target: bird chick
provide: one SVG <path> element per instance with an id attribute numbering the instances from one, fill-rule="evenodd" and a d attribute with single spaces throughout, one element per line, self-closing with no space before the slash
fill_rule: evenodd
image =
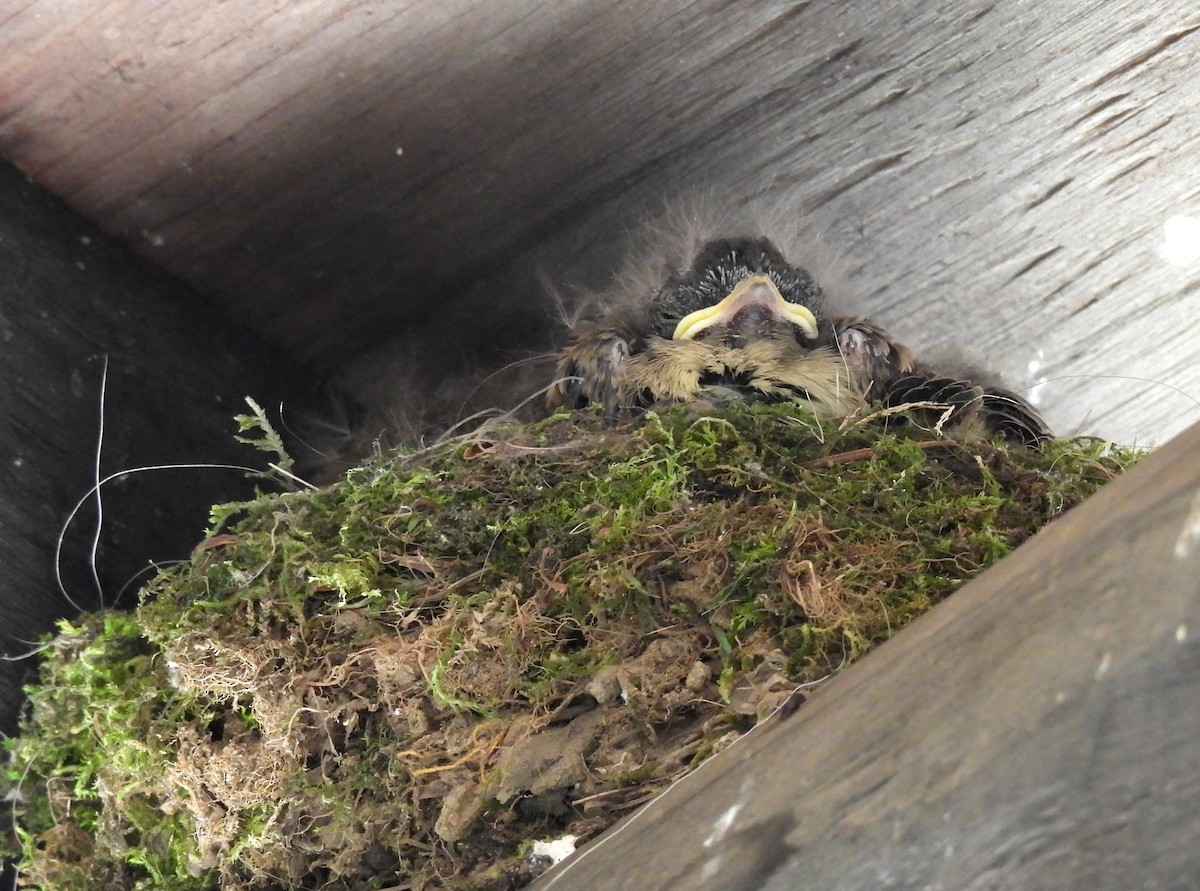
<path id="1" fill-rule="evenodd" d="M 911 418 L 940 432 L 948 428 L 982 436 L 999 434 L 1032 447 L 1052 437 L 1036 409 L 1013 393 L 934 372 L 916 363 L 911 352 L 869 318 L 830 315 L 823 289 L 806 270 L 790 263 L 769 238 L 747 236 L 715 239 L 703 245 L 688 268 L 674 272 L 643 301 L 616 308 L 603 319 L 578 326 L 559 358 L 556 380 L 548 394 L 550 405 L 576 407 L 598 402 L 613 416 L 638 408 L 703 399 L 746 398 L 799 403 L 823 417 L 842 418 L 876 402 L 892 408 L 912 405 Z"/>

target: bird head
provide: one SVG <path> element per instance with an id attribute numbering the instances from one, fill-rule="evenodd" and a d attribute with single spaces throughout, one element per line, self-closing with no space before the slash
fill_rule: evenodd
<path id="1" fill-rule="evenodd" d="M 861 404 L 866 393 L 852 378 L 838 347 L 834 322 L 828 315 L 821 287 L 806 270 L 789 263 L 774 243 L 764 237 L 731 237 L 705 242 L 688 267 L 667 275 L 664 282 L 637 307 L 623 309 L 582 327 L 562 354 L 558 367 L 559 377 L 550 397 L 553 404 L 579 405 L 599 401 L 613 414 L 635 407 L 713 397 L 795 401 L 805 403 L 823 415 L 845 415 Z"/>
<path id="2" fill-rule="evenodd" d="M 903 411 L 916 424 L 939 433 L 952 429 L 970 436 L 1000 435 L 1034 448 L 1053 436 L 1038 410 L 1010 390 L 980 384 L 917 364 L 909 350 L 868 317 L 830 316 L 822 288 L 806 270 L 789 262 L 769 238 L 740 236 L 705 242 L 688 266 L 670 273 L 646 295 L 627 294 L 606 317 L 580 326 L 559 357 L 557 377 L 548 394 L 550 405 L 576 407 L 599 402 L 612 416 L 665 403 L 735 398 L 799 403 L 823 417 L 845 418 L 869 402 L 883 404 L 885 416 Z"/>
<path id="3" fill-rule="evenodd" d="M 813 346 L 823 334 L 828 340 L 824 310 L 824 297 L 819 286 L 805 270 L 788 264 L 774 244 L 766 238 L 737 238 L 708 241 L 686 271 L 671 275 L 649 304 L 651 331 L 657 336 L 673 340 L 719 340 L 734 346 L 765 337 L 791 337 Z"/>

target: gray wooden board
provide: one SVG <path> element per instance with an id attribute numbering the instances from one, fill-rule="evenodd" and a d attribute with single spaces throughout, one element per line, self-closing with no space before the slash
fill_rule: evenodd
<path id="1" fill-rule="evenodd" d="M 1200 528 L 1200 426 L 1196 426 L 1037 536 L 837 678 L 789 717 L 771 719 L 534 885 L 537 891 L 636 889 L 640 891 L 779 891 L 804 887 L 810 891 L 1064 891 L 1192 890 L 1200 884 Z"/>
<path id="2" fill-rule="evenodd" d="M 493 360 L 484 347 L 541 347 L 505 321 L 536 300 L 514 265 L 538 267 L 557 280 L 592 282 L 613 262 L 631 214 L 698 184 L 734 204 L 757 192 L 791 192 L 825 239 L 848 256 L 848 300 L 877 316 L 924 354 L 960 348 L 1040 400 L 1057 430 L 1092 430 L 1124 442 L 1166 439 L 1199 417 L 1200 261 L 1176 267 L 1159 255 L 1166 221 L 1175 215 L 1200 216 L 1200 117 L 1194 112 L 1200 13 L 1190 0 L 1079 0 L 868 3 L 698 0 L 474 3 L 244 0 L 236 9 L 214 0 L 0 0 L 0 153 L 272 341 L 361 382 L 372 399 L 404 386 L 414 360 L 433 372 Z M 379 382 L 388 335 L 406 335 L 400 350 L 435 339 L 457 303 L 455 349 L 396 363 L 390 379 Z"/>
<path id="3" fill-rule="evenodd" d="M 236 463 L 264 469 L 268 456 L 235 442 L 234 415 L 248 410 L 242 398 L 251 394 L 274 414 L 282 400 L 293 420 L 304 412 L 309 387 L 293 366 L 233 326 L 186 288 L 111 240 L 10 167 L 0 163 L 0 449 L 0 652 L 8 656 L 28 652 L 56 617 L 73 614 L 75 608 L 61 596 L 54 578 L 54 545 L 72 507 L 86 495 L 96 478 L 95 453 L 101 431 L 100 388 L 104 356 L 109 358 L 101 475 L 146 465 L 189 462 Z M 252 496 L 256 484 L 239 471 L 191 470 L 137 474 L 104 486 L 104 524 L 95 564 L 108 603 L 132 601 L 151 561 L 185 558 L 202 537 L 211 504 Z M 100 604 L 89 564 L 97 514 L 89 501 L 64 540 L 62 568 L 66 589 L 77 604 L 92 609 Z M 31 663 L 0 661 L 0 731 L 11 732 L 19 698 L 21 669 Z"/>

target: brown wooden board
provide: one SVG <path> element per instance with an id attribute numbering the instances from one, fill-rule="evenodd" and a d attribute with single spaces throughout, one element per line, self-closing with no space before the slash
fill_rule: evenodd
<path id="1" fill-rule="evenodd" d="M 586 280 L 614 263 L 614 244 L 636 211 L 699 184 L 733 205 L 760 191 L 793 191 L 826 241 L 848 256 L 851 299 L 923 353 L 958 347 L 1020 388 L 1034 387 L 1056 429 L 1086 428 L 1123 441 L 1165 439 L 1199 417 L 1200 365 L 1195 359 L 1200 262 L 1174 266 L 1160 255 L 1167 219 L 1200 213 L 1200 124 L 1192 96 L 1200 42 L 1200 11 L 1188 0 L 860 4 L 755 0 L 441 2 L 141 0 L 0 1 L 0 154 L 271 341 L 339 369 L 393 334 L 446 328 L 446 309 L 466 301 L 456 350 L 422 360 L 438 368 L 475 357 L 501 333 L 506 349 L 527 345 L 502 321 L 533 299 L 525 282 L 505 278 L 515 256 L 559 278 Z M 379 375 L 380 359 L 372 354 L 350 379 Z M 485 278 L 486 296 L 466 300 L 471 286 Z"/>
<path id="2" fill-rule="evenodd" d="M 75 608 L 60 594 L 54 576 L 55 543 L 72 507 L 87 495 L 96 478 L 96 449 L 101 433 L 100 390 L 104 359 L 109 359 L 100 475 L 145 465 L 193 462 L 246 464 L 263 469 L 270 457 L 235 442 L 234 415 L 249 411 L 242 398 L 251 394 L 275 416 L 281 400 L 294 420 L 308 408 L 309 381 L 292 365 L 231 324 L 186 287 L 131 254 L 7 165 L 0 164 L 0 451 L 0 652 L 9 656 L 28 652 L 56 617 L 72 614 Z M 202 537 L 211 504 L 252 496 L 255 484 L 237 471 L 181 470 L 131 475 L 104 487 L 104 523 L 95 563 L 107 604 L 132 602 L 151 561 L 184 558 Z M 99 604 L 90 558 L 97 516 L 90 501 L 65 538 L 61 565 L 66 591 L 76 604 L 94 610 Z M 21 661 L 0 661 L 0 731 L 11 732 L 20 692 Z"/>
<path id="3" fill-rule="evenodd" d="M 627 889 L 709 891 L 988 889 L 992 891 L 1105 891 L 1194 889 L 1200 879 L 1200 519 L 1200 426 L 1196 426 L 1047 529 L 833 681 L 788 717 L 771 719 L 532 886 L 540 891 Z"/>

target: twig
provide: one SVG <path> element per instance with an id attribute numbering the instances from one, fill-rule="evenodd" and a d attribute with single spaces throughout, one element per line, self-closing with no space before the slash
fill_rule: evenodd
<path id="1" fill-rule="evenodd" d="M 873 447 L 867 447 L 818 458 L 806 463 L 809 467 L 822 467 L 839 465 L 872 458 L 877 453 Z M 959 445 L 955 440 L 945 439 L 919 441 L 912 444 L 924 451 L 932 451 L 940 449 L 955 447 Z"/>

